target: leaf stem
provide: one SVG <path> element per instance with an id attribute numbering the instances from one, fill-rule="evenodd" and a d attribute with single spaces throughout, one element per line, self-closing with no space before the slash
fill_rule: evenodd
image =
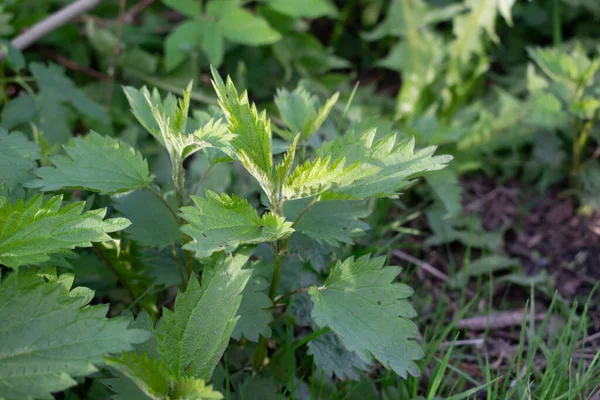
<path id="1" fill-rule="evenodd" d="M 94 251 L 97 255 L 104 263 L 108 268 L 117 278 L 123 287 L 127 291 L 131 298 L 133 303 L 137 299 L 132 289 L 128 284 L 126 280 L 121 276 L 117 270 L 112 264 L 112 263 L 102 252 L 99 247 L 97 243 L 92 243 L 92 248 L 93 246 Z M 140 309 L 139 304 L 137 306 L 138 312 Z"/>
<path id="2" fill-rule="evenodd" d="M 170 204 L 167 203 L 163 196 L 154 190 L 149 186 L 146 186 L 145 189 L 149 191 L 151 193 L 159 200 L 164 204 L 177 223 L 179 224 L 180 220 L 180 219 L 177 215 L 173 209 Z"/>
<path id="3" fill-rule="evenodd" d="M 295 343 L 291 350 L 296 350 L 312 340 L 313 340 L 322 335 L 327 333 L 331 330 L 328 326 L 319 330 L 308 335 Z"/>

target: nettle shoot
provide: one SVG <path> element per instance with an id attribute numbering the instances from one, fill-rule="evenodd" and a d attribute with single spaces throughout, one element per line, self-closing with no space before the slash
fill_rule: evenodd
<path id="1" fill-rule="evenodd" d="M 408 301 L 413 289 L 396 281 L 401 268 L 386 266 L 385 258 L 366 255 L 335 260 L 336 249 L 370 227 L 362 219 L 369 215 L 368 199 L 396 196 L 411 185 L 416 178 L 445 167 L 452 157 L 435 155 L 433 146 L 415 151 L 413 139 L 371 130 L 342 134 L 314 149 L 309 144 L 332 110 L 339 96 L 333 96 L 321 107 L 315 97 L 303 89 L 279 92 L 276 101 L 284 125 L 274 129 L 268 116 L 249 101 L 247 92 L 239 93 L 229 77 L 225 82 L 213 69 L 213 84 L 218 96 L 220 111 L 190 113 L 190 85 L 181 100 L 169 94 L 163 99 L 156 90 L 124 88 L 134 116 L 170 156 L 171 184 L 157 184 L 144 155 L 123 141 L 94 133 L 70 140 L 63 155 L 52 156 L 36 169 L 43 152 L 19 132 L 0 131 L 0 178 L 4 184 L 0 193 L 0 263 L 14 270 L 2 279 L 0 294 L 0 394 L 5 399 L 50 398 L 50 394 L 78 384 L 75 378 L 93 374 L 101 367 L 109 368 L 116 377 L 103 382 L 124 396 L 138 395 L 156 399 L 218 399 L 224 396 L 210 384 L 228 346 L 244 348 L 254 372 L 268 368 L 268 342 L 281 315 L 291 316 L 295 324 L 306 328 L 298 343 L 307 345 L 317 367 L 328 375 L 356 379 L 376 361 L 404 378 L 421 372 L 416 363 L 424 354 L 415 340 L 419 332 L 411 319 L 417 314 Z M 107 306 L 89 305 L 95 292 L 83 287 L 72 288 L 78 270 L 71 265 L 77 247 L 80 255 L 98 257 L 120 276 L 120 284 L 127 289 L 139 314 L 106 319 Z M 183 162 L 199 150 L 207 154 L 208 168 L 229 162 L 239 162 L 260 186 L 262 201 L 208 190 L 199 196 Z M 180 286 L 172 311 L 163 306 L 160 319 L 156 292 L 172 284 Z M 274 156 L 273 129 L 288 144 L 286 153 Z M 98 196 L 116 218 L 106 218 L 107 208 L 93 208 Z M 98 193 L 84 201 L 70 200 L 87 192 Z"/>

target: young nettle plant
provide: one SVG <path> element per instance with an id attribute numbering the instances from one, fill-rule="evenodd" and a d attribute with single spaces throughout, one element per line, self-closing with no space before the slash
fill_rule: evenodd
<path id="1" fill-rule="evenodd" d="M 275 304 L 287 307 L 298 323 L 315 331 L 298 342 L 307 344 L 317 366 L 327 374 L 356 379 L 375 359 L 402 377 L 420 374 L 416 363 L 423 355 L 416 339 L 415 312 L 407 300 L 413 289 L 396 281 L 400 267 L 385 267 L 385 258 L 366 255 L 336 261 L 323 283 L 319 275 L 328 271 L 332 246 L 351 242 L 354 234 L 369 227 L 360 220 L 369 214 L 365 200 L 394 196 L 412 184 L 414 178 L 445 167 L 452 157 L 434 155 L 434 147 L 415 151 L 413 139 L 398 140 L 395 134 L 382 135 L 373 130 L 350 132 L 322 145 L 311 160 L 305 152 L 298 161 L 297 148 L 304 146 L 329 114 L 336 96 L 319 109 L 314 98 L 303 91 L 280 92 L 277 103 L 287 128 L 280 128 L 290 147 L 279 161 L 274 160 L 270 120 L 251 103 L 246 92 L 239 94 L 229 77 L 225 83 L 213 69 L 213 82 L 225 119 L 206 120 L 201 112 L 189 117 L 191 86 L 180 101 L 170 94 L 163 100 L 156 90 L 124 88 L 134 114 L 141 124 L 169 152 L 174 192 L 156 185 L 145 158 L 128 144 L 93 132 L 65 146 L 66 155 L 50 157 L 52 165 L 36 168 L 41 149 L 18 132 L 0 132 L 0 176 L 4 184 L 0 204 L 0 263 L 15 270 L 3 279 L 0 294 L 0 317 L 5 323 L 0 329 L 0 395 L 9 400 L 30 397 L 49 398 L 51 392 L 64 390 L 76 384 L 74 377 L 89 375 L 103 365 L 109 365 L 117 378 L 105 382 L 117 393 L 130 396 L 133 390 L 152 399 L 200 399 L 223 398 L 208 384 L 232 338 L 253 350 L 252 367 L 256 372 L 264 368 L 267 358 L 267 341 L 273 334 Z M 159 268 L 178 268 L 182 283 L 172 312 L 165 307 L 158 323 L 143 310 L 134 321 L 132 317 L 105 318 L 106 307 L 87 305 L 95 294 L 87 288 L 71 289 L 73 275 L 56 272 L 66 265 L 76 247 L 91 247 L 110 266 L 112 261 L 130 274 L 136 265 L 142 264 L 135 281 L 120 275 L 121 284 L 129 287 L 133 299 L 156 316 L 156 306 L 141 302 L 147 292 L 158 285 L 134 253 L 147 249 L 174 257 L 174 263 L 165 262 Z M 198 197 L 186 182 L 185 160 L 197 151 L 211 149 L 211 162 L 238 161 L 260 186 L 266 200 L 264 213 L 239 196 L 209 191 Z M 90 209 L 91 203 L 75 202 L 61 207 L 62 194 L 48 198 L 42 193 L 76 188 L 109 196 L 116 209 L 128 218 L 105 219 L 106 209 Z M 310 312 L 297 312 L 311 298 Z M 265 254 L 263 244 L 270 244 L 274 255 Z M 107 234 L 120 231 L 119 241 Z M 180 249 L 184 251 L 183 263 L 178 262 Z"/>

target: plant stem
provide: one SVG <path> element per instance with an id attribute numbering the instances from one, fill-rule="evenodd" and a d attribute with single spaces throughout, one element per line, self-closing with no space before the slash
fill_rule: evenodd
<path id="1" fill-rule="evenodd" d="M 280 278 L 282 262 L 285 244 L 282 240 L 278 240 L 274 249 L 276 258 L 274 270 L 269 290 L 269 297 L 273 303 L 275 298 Z M 261 367 L 263 365 L 266 354 L 267 338 L 260 336 L 259 341 L 255 350 L 252 363 L 253 370 L 258 371 Z"/>
<path id="2" fill-rule="evenodd" d="M 328 326 L 318 331 L 314 332 L 298 341 L 293 347 L 292 350 L 296 350 L 301 347 L 305 344 L 314 339 L 324 334 L 329 332 L 331 330 Z"/>
<path id="3" fill-rule="evenodd" d="M 119 273 L 112 263 L 102 252 L 96 243 L 92 243 L 92 247 L 97 256 L 101 259 L 108 268 L 117 278 L 123 287 L 127 291 L 131 298 L 133 303 L 137 299 L 132 289 L 128 284 L 128 283 Z M 140 310 L 139 305 L 137 307 L 138 311 Z"/>
<path id="4" fill-rule="evenodd" d="M 172 207 L 168 204 L 162 195 L 158 193 L 149 186 L 146 186 L 145 189 L 149 191 L 151 193 L 166 206 L 166 207 L 175 220 L 179 223 L 179 218 L 176 214 Z"/>
<path id="5" fill-rule="evenodd" d="M 581 158 L 583 151 L 584 151 L 588 141 L 590 132 L 594 124 L 595 118 L 591 118 L 593 119 L 588 120 L 579 133 L 579 129 L 577 129 L 580 125 L 580 123 L 575 125 L 577 130 L 574 137 L 573 144 L 573 162 L 571 170 L 571 184 L 573 184 L 577 178 L 579 174 L 581 166 Z"/>
<path id="6" fill-rule="evenodd" d="M 562 41 L 561 23 L 560 10 L 560 3 L 559 5 L 560 0 L 553 0 L 552 16 L 553 28 L 553 44 L 557 47 L 561 45 Z"/>

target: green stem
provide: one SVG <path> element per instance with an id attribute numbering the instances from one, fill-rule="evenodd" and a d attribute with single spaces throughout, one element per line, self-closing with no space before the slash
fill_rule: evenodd
<path id="1" fill-rule="evenodd" d="M 300 340 L 293 346 L 292 350 L 296 350 L 312 340 L 313 340 L 322 335 L 329 332 L 331 330 L 328 326 L 318 331 L 314 332 Z"/>
<path id="2" fill-rule="evenodd" d="M 275 255 L 276 255 L 274 271 L 269 290 L 269 297 L 274 304 L 275 297 L 280 279 L 282 262 L 285 244 L 283 241 L 277 241 L 275 248 Z M 267 339 L 261 335 L 254 353 L 252 365 L 254 371 L 258 371 L 262 367 L 266 355 Z"/>
<path id="3" fill-rule="evenodd" d="M 595 118 L 591 118 L 593 119 L 588 120 L 579 133 L 579 128 L 580 124 L 576 124 L 576 129 L 575 136 L 573 142 L 573 162 L 571 172 L 571 183 L 573 184 L 577 178 L 579 174 L 581 166 L 581 157 L 584 150 L 587 144 L 589 138 L 590 132 L 594 124 Z"/>
<path id="4" fill-rule="evenodd" d="M 560 0 L 553 0 L 552 18 L 553 26 L 553 44 L 557 47 L 561 45 L 562 41 L 561 23 L 560 10 Z"/>

